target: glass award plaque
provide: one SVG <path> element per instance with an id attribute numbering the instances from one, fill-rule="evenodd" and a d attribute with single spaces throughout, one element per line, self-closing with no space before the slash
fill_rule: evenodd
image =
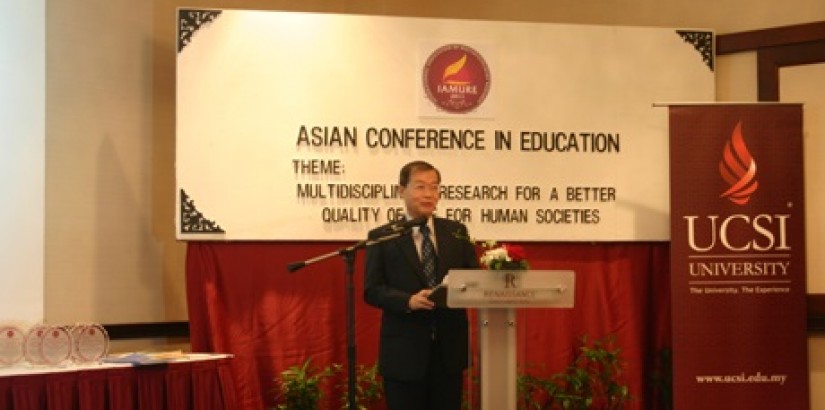
<path id="1" fill-rule="evenodd" d="M 75 326 L 72 330 L 72 337 L 74 344 L 72 354 L 73 360 L 77 363 L 93 363 L 98 362 L 108 353 L 109 345 L 109 337 L 102 325 L 96 324 L 81 324 Z"/>
<path id="2" fill-rule="evenodd" d="M 25 334 L 19 327 L 12 325 L 0 325 L 0 366 L 11 366 L 22 360 L 24 356 L 24 348 Z"/>
<path id="3" fill-rule="evenodd" d="M 50 326 L 45 329 L 42 335 L 40 348 L 43 364 L 54 366 L 59 365 L 71 357 L 72 349 L 72 340 L 71 335 L 65 327 L 59 326 Z"/>
<path id="4" fill-rule="evenodd" d="M 44 363 L 41 353 L 42 338 L 48 328 L 48 326 L 42 324 L 38 324 L 31 327 L 24 337 L 24 355 L 25 359 L 29 364 L 36 365 L 44 364 Z"/>

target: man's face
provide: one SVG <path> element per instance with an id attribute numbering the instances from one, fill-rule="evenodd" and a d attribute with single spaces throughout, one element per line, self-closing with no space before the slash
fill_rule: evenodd
<path id="1" fill-rule="evenodd" d="M 413 170 L 410 176 L 410 180 L 407 186 L 399 188 L 400 196 L 404 199 L 407 212 L 409 213 L 412 218 L 425 217 L 430 217 L 434 212 L 440 197 L 438 173 L 434 170 Z"/>

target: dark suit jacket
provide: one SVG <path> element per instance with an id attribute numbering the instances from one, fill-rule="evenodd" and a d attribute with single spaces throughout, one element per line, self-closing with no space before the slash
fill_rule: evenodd
<path id="1" fill-rule="evenodd" d="M 410 311 L 408 304 L 410 296 L 427 287 L 418 253 L 411 233 L 406 233 L 400 237 L 367 248 L 364 298 L 368 304 L 383 309 L 380 336 L 379 368 L 384 378 L 403 381 L 422 380 L 426 373 L 430 347 L 439 345 L 447 370 L 459 372 L 468 366 L 468 324 L 466 311 L 461 309 L 438 308 L 431 311 Z M 466 227 L 462 224 L 448 219 L 434 218 L 436 249 L 438 254 L 436 273 L 439 282 L 453 268 L 475 269 L 479 267 L 474 246 L 467 240 L 469 236 Z M 387 227 L 380 227 L 370 232 L 370 238 L 377 238 Z M 431 340 L 434 330 L 440 343 L 434 345 Z"/>

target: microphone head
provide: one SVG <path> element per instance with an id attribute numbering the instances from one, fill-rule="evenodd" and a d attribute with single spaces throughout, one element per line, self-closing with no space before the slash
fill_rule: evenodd
<path id="1" fill-rule="evenodd" d="M 412 219 L 397 221 L 389 224 L 387 228 L 389 232 L 399 232 L 411 229 L 412 227 L 426 225 L 428 217 L 420 217 Z"/>
<path id="2" fill-rule="evenodd" d="M 410 227 L 411 226 L 421 226 L 426 225 L 429 218 L 424 216 L 422 216 L 408 221 Z"/>
<path id="3" fill-rule="evenodd" d="M 294 262 L 287 265 L 287 268 L 288 272 L 293 272 L 306 266 L 306 262 L 302 261 L 300 262 Z"/>

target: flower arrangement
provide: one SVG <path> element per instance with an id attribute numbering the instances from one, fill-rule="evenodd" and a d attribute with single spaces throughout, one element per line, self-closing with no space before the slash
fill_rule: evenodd
<path id="1" fill-rule="evenodd" d="M 482 253 L 479 261 L 481 265 L 491 270 L 503 270 L 507 269 L 520 270 L 524 270 L 529 269 L 529 264 L 526 258 L 526 253 L 523 247 L 518 245 L 504 244 L 500 244 L 495 241 L 487 241 L 481 243 Z"/>

